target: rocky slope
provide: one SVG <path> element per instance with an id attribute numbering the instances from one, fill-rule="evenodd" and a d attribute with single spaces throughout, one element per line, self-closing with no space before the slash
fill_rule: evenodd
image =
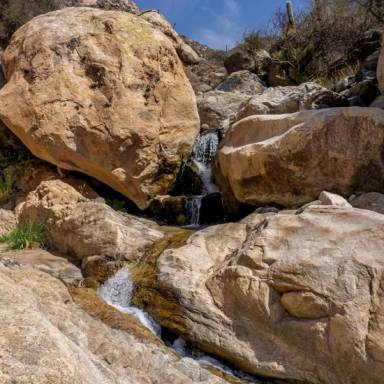
<path id="1" fill-rule="evenodd" d="M 283 72 L 266 51 L 247 57 L 241 51 L 219 52 L 180 36 L 164 17 L 154 11 L 141 12 L 131 0 L 67 0 L 64 5 L 74 6 L 34 18 L 15 33 L 1 58 L 5 78 L 0 85 L 0 242 L 0 294 L 0 384 L 67 384 L 190 383 L 369 384 L 382 382 L 384 347 L 383 323 L 384 167 L 383 157 L 384 129 L 383 95 L 376 98 L 384 86 L 384 52 L 379 55 L 377 37 L 363 56 L 360 71 L 327 88 L 314 82 L 288 86 Z M 154 216 L 168 222 L 193 225 L 185 228 L 167 226 L 154 220 Z M 47 249 L 18 250 L 14 248 L 40 245 Z M 227 223 L 229 214 L 242 220 Z M 112 300 L 103 295 L 107 286 Z M 215 221 L 221 224 L 200 228 Z M 43 230 L 34 234 L 36 224 Z M 159 323 L 154 325 L 148 313 Z"/>

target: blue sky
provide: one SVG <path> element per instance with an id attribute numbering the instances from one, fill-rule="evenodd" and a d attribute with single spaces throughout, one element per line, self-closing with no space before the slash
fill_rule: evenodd
<path id="1" fill-rule="evenodd" d="M 285 0 L 134 0 L 141 9 L 159 9 L 162 14 L 172 23 L 176 23 L 176 30 L 180 33 L 186 35 L 211 47 L 216 48 L 225 49 L 226 45 L 230 48 L 241 39 L 245 30 L 257 29 L 266 25 L 274 13 L 276 9 L 280 7 L 285 8 Z M 294 8 L 298 9 L 308 3 L 308 0 L 292 0 Z"/>

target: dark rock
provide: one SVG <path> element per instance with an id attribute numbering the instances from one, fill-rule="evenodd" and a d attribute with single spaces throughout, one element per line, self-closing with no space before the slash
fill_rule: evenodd
<path id="1" fill-rule="evenodd" d="M 201 206 L 200 211 L 200 225 L 208 225 L 218 223 L 222 223 L 224 220 L 224 213 L 223 202 L 221 193 L 217 192 L 217 193 L 208 194 L 202 198 Z"/>
<path id="2" fill-rule="evenodd" d="M 227 92 L 240 92 L 238 93 L 253 95 L 261 93 L 266 89 L 263 83 L 257 75 L 247 70 L 241 70 L 233 73 L 216 88 L 217 90 Z"/>

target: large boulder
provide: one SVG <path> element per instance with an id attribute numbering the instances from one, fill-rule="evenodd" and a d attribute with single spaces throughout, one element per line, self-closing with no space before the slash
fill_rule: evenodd
<path id="1" fill-rule="evenodd" d="M 241 222 L 210 227 L 193 234 L 184 246 L 164 251 L 157 261 L 156 272 L 157 285 L 164 291 L 165 302 L 157 299 L 147 304 L 147 308 L 157 315 L 157 319 L 204 350 L 221 357 L 250 373 L 311 384 L 369 384 L 381 381 L 383 376 L 384 336 L 383 320 L 384 306 L 383 292 L 384 260 L 382 253 L 384 242 L 384 215 L 348 207 L 312 206 L 299 215 L 293 211 L 284 211 L 277 214 L 253 214 Z"/>
<path id="2" fill-rule="evenodd" d="M 108 305 L 92 290 L 78 289 L 71 289 L 72 296 L 63 283 L 48 274 L 26 267 L 4 267 L 0 262 L 0 350 L 0 383 L 57 384 L 75 383 L 80 384 L 146 384 L 150 383 L 167 384 L 225 384 L 225 381 L 215 376 L 192 360 L 180 358 L 149 331 L 142 327 L 137 320 L 128 314 L 123 314 Z"/>
<path id="3" fill-rule="evenodd" d="M 81 260 L 96 255 L 106 256 L 114 260 L 133 260 L 139 256 L 141 250 L 163 237 L 163 233 L 158 225 L 150 221 L 127 214 L 115 211 L 99 199 L 88 199 L 69 184 L 59 180 L 41 182 L 36 190 L 30 192 L 25 201 L 20 204 L 16 209 L 19 222 L 47 223 L 47 239 L 51 247 L 64 253 L 72 255 Z"/>
<path id="4" fill-rule="evenodd" d="M 250 116 L 233 125 L 225 137 L 215 159 L 217 181 L 221 187 L 228 205 L 234 207 L 239 203 L 256 205 L 277 204 L 288 207 L 301 205 L 315 199 L 323 189 L 348 196 L 355 191 L 375 191 L 380 192 L 384 190 L 384 169 L 382 155 L 384 140 L 384 112 L 380 109 L 351 107 L 306 111 L 288 115 Z"/>
<path id="5" fill-rule="evenodd" d="M 129 13 L 83 8 L 69 8 L 37 17 L 18 30 L 3 55 L 3 63 L 8 84 L 0 90 L 0 117 L 36 156 L 65 169 L 83 172 L 105 183 L 126 196 L 142 208 L 146 207 L 151 196 L 167 193 L 175 179 L 183 159 L 189 155 L 199 129 L 199 121 L 194 94 L 171 41 L 162 33 L 144 20 Z"/>

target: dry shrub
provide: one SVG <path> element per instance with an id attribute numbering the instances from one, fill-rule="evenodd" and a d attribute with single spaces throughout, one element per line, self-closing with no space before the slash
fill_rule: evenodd
<path id="1" fill-rule="evenodd" d="M 380 21 L 365 7 L 353 0 L 316 0 L 311 3 L 307 11 L 296 16 L 296 25 L 292 28 L 288 27 L 287 19 L 283 11 L 279 10 L 276 15 L 274 21 L 275 30 L 279 31 L 280 37 L 271 49 L 275 61 L 281 64 L 291 82 L 298 83 L 318 78 L 331 79 L 344 68 L 355 64 L 360 59 L 354 55 L 354 49 L 357 43 L 363 40 L 365 33 L 370 29 L 380 26 Z"/>

